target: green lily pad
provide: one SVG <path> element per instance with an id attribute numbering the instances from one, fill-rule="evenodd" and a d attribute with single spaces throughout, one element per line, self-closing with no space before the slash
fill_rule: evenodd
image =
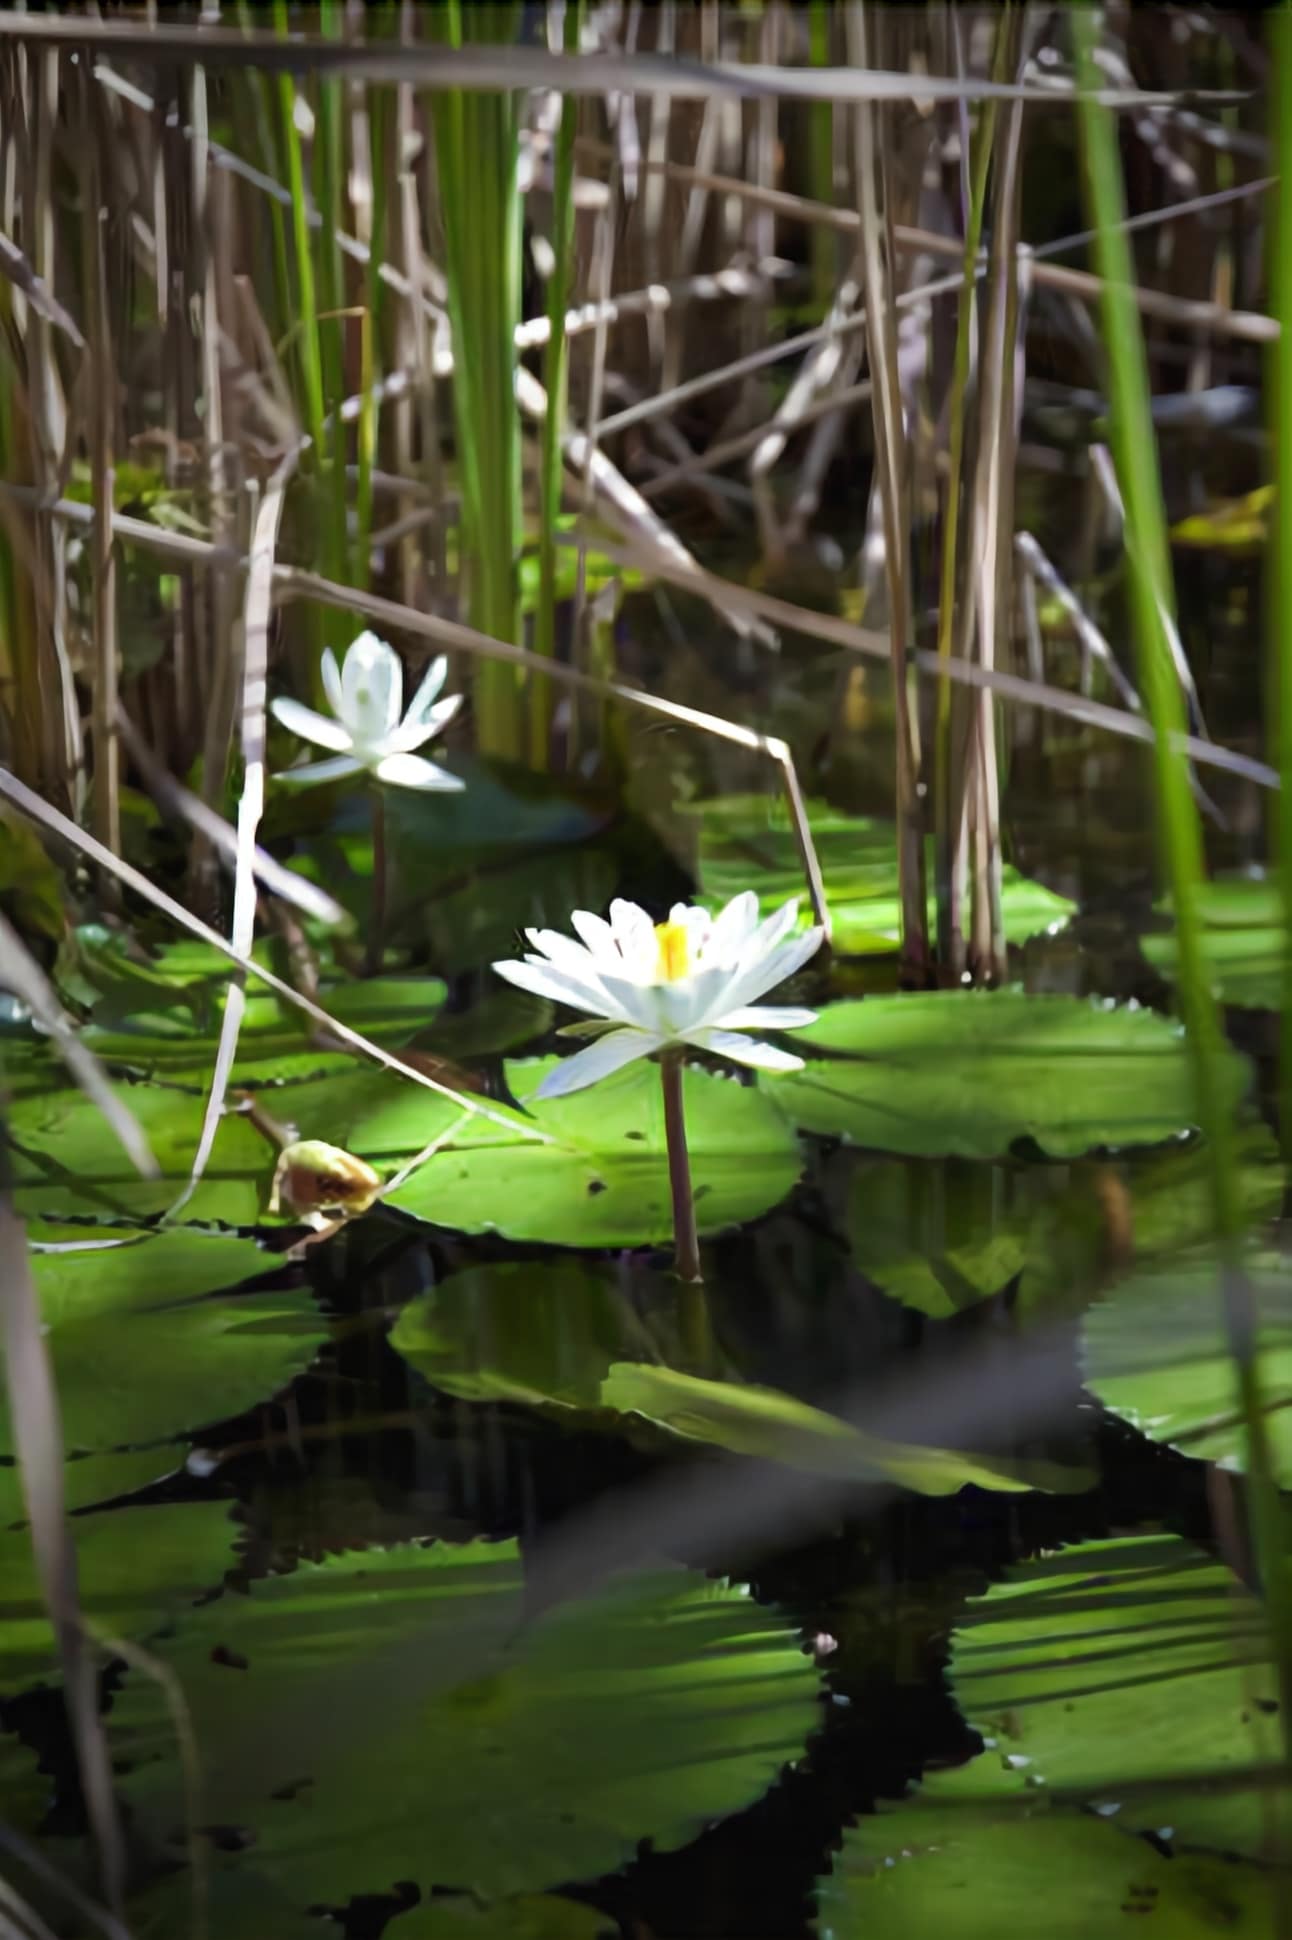
<path id="1" fill-rule="evenodd" d="M 1018 1141 L 1028 1138 L 1052 1157 L 1073 1157 L 1095 1148 L 1156 1144 L 1196 1124 L 1191 1067 L 1179 1027 L 1149 1011 L 1010 989 L 991 992 L 939 992 L 842 1002 L 826 1007 L 816 1023 L 795 1033 L 796 1048 L 811 1060 L 804 1071 L 773 1080 L 777 1102 L 799 1127 L 884 1151 L 921 1156 L 999 1157 Z M 1248 1085 L 1248 1066 L 1236 1053 L 1227 1056 L 1226 1082 L 1235 1106 Z M 817 1049 L 838 1054 L 827 1061 L 810 1055 Z"/>
<path id="2" fill-rule="evenodd" d="M 1095 1542 L 1021 1566 L 969 1606 L 953 1638 L 950 1684 L 963 1713 L 988 1734 L 981 1754 L 958 1772 L 932 1774 L 910 1799 L 853 1829 L 819 1897 L 821 1940 L 880 1933 L 904 1940 L 949 1940 L 978 1935 L 984 1906 L 998 1925 L 1030 1924 L 1043 1906 L 1045 1930 L 1068 1940 L 1121 1930 L 1129 1912 L 1151 1917 L 1152 1930 L 1175 1940 L 1197 1940 L 1221 1930 L 1257 1938 L 1274 1930 L 1274 1897 L 1287 1889 L 1267 1868 L 1240 1862 L 1267 1856 L 1274 1792 L 1233 1782 L 1243 1769 L 1281 1756 L 1264 1611 L 1227 1570 L 1173 1536 Z M 1165 1852 L 1132 1835 L 1151 1832 L 1168 1841 Z"/>
<path id="3" fill-rule="evenodd" d="M 466 1232 L 497 1231 L 509 1239 L 595 1248 L 662 1242 L 673 1233 L 660 1081 L 656 1067 L 642 1062 L 585 1091 L 546 1102 L 531 1096 L 554 1060 L 508 1062 L 506 1082 L 527 1109 L 510 1115 L 514 1129 L 463 1115 L 457 1106 L 379 1073 L 285 1088 L 280 1099 L 307 1137 L 324 1135 L 388 1173 L 460 1122 L 442 1149 L 391 1196 L 389 1203 L 436 1223 Z M 789 1193 L 801 1170 L 800 1146 L 773 1101 L 754 1090 L 697 1068 L 685 1071 L 684 1093 L 697 1222 L 704 1233 L 757 1217 Z"/>
<path id="4" fill-rule="evenodd" d="M 1083 1359 L 1086 1384 L 1107 1407 L 1144 1433 L 1197 1458 L 1243 1469 L 1245 1436 L 1222 1311 L 1220 1270 L 1214 1254 L 1196 1254 L 1167 1264 L 1155 1263 L 1130 1274 L 1086 1314 L 1083 1326 Z M 1257 1305 L 1261 1384 L 1275 1474 L 1282 1487 L 1292 1488 L 1292 1261 L 1275 1253 L 1257 1253 L 1247 1263 Z"/>
<path id="5" fill-rule="evenodd" d="M 32 1266 L 59 1393 L 67 1449 L 96 1451 L 169 1438 L 241 1410 L 277 1392 L 310 1363 L 326 1331 L 307 1289 L 218 1296 L 211 1292 L 273 1269 L 274 1261 L 251 1241 L 189 1229 L 171 1229 L 102 1251 L 33 1254 Z M 14 1452 L 7 1406 L 0 1397 L 0 1454 Z M 167 1457 L 153 1457 L 153 1476 L 166 1472 Z"/>
<path id="6" fill-rule="evenodd" d="M 77 1516 L 70 1525 L 77 1561 L 78 1595 L 83 1616 L 91 1627 L 109 1637 L 145 1638 L 199 1596 L 219 1587 L 234 1558 L 228 1505 L 219 1502 L 148 1505 Z M 58 1652 L 45 1607 L 26 1529 L 0 1534 L 0 1690 L 10 1693 L 58 1673 Z"/>
<path id="7" fill-rule="evenodd" d="M 775 1388 L 698 1378 L 657 1365 L 619 1364 L 612 1367 L 601 1387 L 602 1404 L 628 1414 L 637 1414 L 683 1438 L 836 1479 L 882 1481 L 925 1495 L 950 1495 L 968 1485 L 999 1491 L 1085 1491 L 1092 1481 L 1087 1472 L 1038 1461 L 1018 1462 L 883 1440 Z"/>
<path id="8" fill-rule="evenodd" d="M 183 1460 L 182 1449 L 156 1448 L 93 1454 L 70 1459 L 64 1466 L 64 1501 L 67 1512 L 87 1509 L 137 1491 L 171 1474 Z M 8 1458 L 0 1466 L 0 1531 L 26 1520 L 26 1506 L 19 1467 Z M 0 1424 L 7 1435 L 7 1409 L 0 1412 Z"/>
<path id="9" fill-rule="evenodd" d="M 1210 1241 L 1214 1233 L 1209 1152 L 1204 1142 L 1196 1141 L 1188 1147 L 1134 1161 L 1115 1170 L 1079 1171 L 1065 1190 L 1038 1208 L 1027 1237 L 1027 1260 L 1018 1296 L 1024 1307 L 1055 1299 L 1082 1300 L 1108 1283 L 1111 1265 L 1120 1271 L 1177 1256 Z M 1244 1219 L 1251 1227 L 1276 1215 L 1282 1206 L 1285 1177 L 1276 1138 L 1261 1120 L 1239 1127 L 1236 1137 L 1239 1193 Z"/>
<path id="10" fill-rule="evenodd" d="M 1215 993 L 1226 1005 L 1275 1010 L 1282 1008 L 1286 950 L 1278 885 L 1264 878 L 1236 877 L 1219 879 L 1204 886 L 1199 897 L 1203 952 Z M 1174 981 L 1178 974 L 1178 947 L 1174 931 L 1145 934 L 1140 941 L 1141 952 L 1166 980 Z M 1162 914 L 1170 915 L 1170 902 L 1162 905 Z"/>
<path id="11" fill-rule="evenodd" d="M 614 1940 L 619 1931 L 618 1924 L 596 1909 L 560 1896 L 543 1894 L 522 1896 L 484 1904 L 462 1896 L 436 1896 L 391 1923 L 386 1930 L 389 1940 Z"/>
<path id="12" fill-rule="evenodd" d="M 164 1076 L 199 1088 L 207 1084 L 217 1051 L 226 980 L 202 1009 L 200 1025 L 189 1011 L 177 1008 L 143 1011 L 111 1027 L 91 1026 L 84 1034 L 86 1042 L 106 1064 Z M 271 990 L 248 987 L 231 1083 L 264 1085 L 278 1078 L 352 1069 L 356 1054 L 343 1048 L 319 1048 L 308 1020 L 281 1001 Z M 430 1024 L 443 1003 L 446 985 L 434 978 L 379 978 L 324 986 L 316 999 L 337 1021 L 390 1049 L 402 1049 Z"/>
<path id="13" fill-rule="evenodd" d="M 204 1762 L 207 1821 L 246 1826 L 255 1840 L 254 1863 L 290 1902 L 334 1904 L 408 1880 L 497 1899 L 617 1868 L 648 1838 L 665 1851 L 685 1843 L 703 1826 L 752 1802 L 796 1756 L 818 1718 L 817 1678 L 791 1627 L 736 1588 L 674 1568 L 618 1579 L 592 1599 L 529 1612 L 517 1544 L 477 1542 L 344 1555 L 253 1586 L 249 1597 L 191 1612 L 163 1654 L 182 1685 Z M 114 1709 L 114 1746 L 130 1767 L 122 1788 L 142 1830 L 179 1850 L 183 1829 L 175 1740 L 162 1693 L 132 1673 Z"/>
<path id="14" fill-rule="evenodd" d="M 956 1160 L 938 1162 L 887 1160 L 857 1165 L 851 1182 L 848 1207 L 848 1230 L 854 1264 L 894 1299 L 935 1319 L 942 1319 L 1001 1292 L 1024 1266 L 1030 1209 L 1044 1188 L 1046 1168 L 1014 1169 Z"/>
<path id="15" fill-rule="evenodd" d="M 807 804 L 807 816 L 825 882 L 835 950 L 844 955 L 891 953 L 900 947 L 901 923 L 895 826 L 891 822 L 848 816 L 817 799 Z M 762 795 L 736 795 L 685 806 L 699 823 L 698 873 L 704 900 L 716 908 L 744 889 L 755 889 L 765 914 L 805 891 L 803 866 L 783 798 Z M 1006 940 L 1016 944 L 1068 920 L 1076 905 L 1005 865 L 1002 874 L 1002 915 Z M 933 895 L 928 904 L 930 926 L 937 920 Z M 926 855 L 931 879 L 933 847 L 930 841 Z"/>
<path id="16" fill-rule="evenodd" d="M 201 1129 L 205 1097 L 156 1085 L 120 1086 L 121 1094 L 142 1129 L 161 1170 L 158 1179 L 141 1179 L 95 1105 L 76 1089 L 42 1090 L 14 1100 L 8 1119 L 17 1210 L 25 1216 L 53 1220 L 73 1216 L 115 1221 L 152 1217 L 169 1209 L 187 1184 Z M 260 1222 L 276 1155 L 243 1115 L 227 1114 L 219 1126 L 207 1170 L 184 1211 L 188 1220 L 250 1226 Z"/>

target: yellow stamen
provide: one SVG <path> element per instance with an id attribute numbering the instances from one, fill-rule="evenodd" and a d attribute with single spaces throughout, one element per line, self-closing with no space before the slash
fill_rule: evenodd
<path id="1" fill-rule="evenodd" d="M 666 922 L 655 926 L 659 957 L 658 975 L 661 981 L 673 981 L 687 976 L 691 970 L 691 948 L 689 932 L 685 924 Z"/>

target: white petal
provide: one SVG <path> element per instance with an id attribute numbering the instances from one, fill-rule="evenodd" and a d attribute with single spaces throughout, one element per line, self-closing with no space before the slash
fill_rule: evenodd
<path id="1" fill-rule="evenodd" d="M 758 1069 L 781 1072 L 795 1071 L 804 1068 L 804 1061 L 797 1056 L 738 1033 L 715 1028 L 708 1028 L 687 1033 L 686 1040 L 689 1044 Z"/>
<path id="2" fill-rule="evenodd" d="M 347 728 L 339 721 L 319 713 L 290 697 L 280 697 L 271 701 L 271 711 L 276 719 L 292 733 L 315 744 L 338 752 L 351 750 L 353 738 Z"/>
<path id="3" fill-rule="evenodd" d="M 432 707 L 428 718 L 414 719 L 412 714 L 382 737 L 381 746 L 387 752 L 406 752 L 415 750 L 437 735 L 459 710 L 464 696 L 454 695 Z"/>
<path id="4" fill-rule="evenodd" d="M 310 763 L 280 771 L 277 779 L 295 784 L 310 784 L 330 781 L 362 772 L 362 764 L 351 755 L 336 755 L 315 763 Z"/>
<path id="5" fill-rule="evenodd" d="M 560 1064 L 542 1082 L 532 1096 L 537 1099 L 555 1098 L 585 1088 L 660 1048 L 664 1039 L 632 1027 L 612 1032 Z"/>
<path id="6" fill-rule="evenodd" d="M 379 780 L 388 784 L 417 790 L 457 792 L 464 788 L 464 783 L 445 769 L 412 752 L 397 752 L 385 756 L 378 762 L 374 771 Z"/>
<path id="7" fill-rule="evenodd" d="M 740 1008 L 756 1000 L 797 972 L 819 948 L 823 939 L 823 930 L 814 929 L 781 943 L 768 954 L 756 960 L 748 968 L 738 972 L 731 984 L 725 1003 L 729 1008 Z"/>
<path id="8" fill-rule="evenodd" d="M 523 932 L 536 951 L 562 969 L 584 982 L 595 985 L 600 983 L 599 967 L 596 961 L 582 944 L 556 931 L 546 929 L 530 928 Z"/>
<path id="9" fill-rule="evenodd" d="M 818 1013 L 810 1009 L 788 1006 L 750 1006 L 723 1014 L 715 1020 L 717 1027 L 725 1029 L 789 1029 L 811 1024 L 817 1020 Z"/>
<path id="10" fill-rule="evenodd" d="M 614 1007 L 625 1020 L 649 1031 L 671 1035 L 678 1034 L 671 1020 L 673 1013 L 666 1013 L 658 1000 L 660 991 L 669 987 L 645 982 L 630 975 L 617 976 L 605 968 L 599 970 L 599 985 L 606 995 L 607 1008 Z M 690 1021 L 701 1021 L 689 1011 L 678 1006 L 677 1010 Z"/>
<path id="11" fill-rule="evenodd" d="M 405 715 L 405 724 L 410 725 L 427 717 L 444 684 L 447 673 L 447 658 L 442 655 L 431 662 L 417 689 Z"/>
<path id="12" fill-rule="evenodd" d="M 789 900 L 758 926 L 742 954 L 742 962 L 751 967 L 755 959 L 766 955 L 776 948 L 784 938 L 792 933 L 798 921 L 800 899 L 796 897 Z"/>
<path id="13" fill-rule="evenodd" d="M 344 717 L 356 739 L 375 746 L 398 723 L 402 709 L 402 665 L 394 649 L 370 631 L 364 631 L 347 650 L 342 671 Z"/>
<path id="14" fill-rule="evenodd" d="M 759 902 L 756 893 L 748 889 L 732 898 L 715 918 L 706 948 L 706 955 L 712 960 L 735 961 L 738 954 L 753 934 L 758 922 Z"/>
<path id="15" fill-rule="evenodd" d="M 640 981 L 653 981 L 658 967 L 658 944 L 651 918 L 645 910 L 632 903 L 617 898 L 610 906 L 610 924 L 623 965 L 623 973 Z"/>
<path id="16" fill-rule="evenodd" d="M 610 1014 L 618 1022 L 632 1022 L 630 1018 L 617 1014 L 611 999 L 606 999 L 604 1007 L 600 998 L 585 990 L 554 966 L 535 960 L 507 960 L 495 962 L 492 967 L 497 974 L 518 987 L 567 1006 L 596 1015 Z"/>
<path id="17" fill-rule="evenodd" d="M 618 957 L 612 927 L 602 918 L 590 912 L 577 910 L 571 916 L 572 926 L 593 956 L 598 959 L 608 958 L 617 963 Z"/>
<path id="18" fill-rule="evenodd" d="M 331 648 L 326 648 L 321 659 L 321 671 L 324 689 L 329 705 L 336 716 L 340 718 L 344 711 L 343 686 L 341 672 L 335 654 Z"/>

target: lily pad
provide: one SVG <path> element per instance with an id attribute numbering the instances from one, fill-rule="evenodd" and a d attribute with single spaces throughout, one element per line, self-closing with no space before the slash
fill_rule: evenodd
<path id="1" fill-rule="evenodd" d="M 1218 879 L 1204 886 L 1199 896 L 1203 951 L 1215 994 L 1228 1005 L 1261 1009 L 1281 1009 L 1286 949 L 1278 886 L 1273 880 L 1244 876 Z M 1165 979 L 1174 981 L 1178 973 L 1178 947 L 1174 930 L 1143 935 L 1139 943 L 1143 954 Z M 1170 903 L 1165 903 L 1160 913 L 1170 915 Z"/>
<path id="2" fill-rule="evenodd" d="M 847 1832 L 842 1854 L 820 1892 L 820 1934 L 838 1940 L 879 1932 L 906 1940 L 949 1940 L 977 1934 L 984 1905 L 1000 1925 L 1031 1923 L 1043 1905 L 1045 1930 L 1067 1940 L 1118 1930 L 1129 1912 L 1151 1915 L 1153 1931 L 1178 1940 L 1198 1940 L 1217 1931 L 1262 1937 L 1273 1929 L 1275 1895 L 1287 1889 L 1266 1868 L 1234 1860 L 1265 1858 L 1275 1792 L 1234 1782 L 1243 1769 L 1281 1756 L 1264 1611 L 1227 1570 L 1173 1536 L 1095 1542 L 1021 1566 L 969 1606 L 952 1640 L 951 1685 L 960 1709 L 988 1734 L 982 1754 L 957 1772 L 932 1774 L 912 1798 Z M 1141 1833 L 1155 1833 L 1164 1846 L 1146 1845 Z"/>
<path id="3" fill-rule="evenodd" d="M 180 1466 L 184 1451 L 164 1447 L 87 1455 L 72 1459 L 64 1465 L 64 1503 L 68 1513 L 89 1508 L 135 1492 L 167 1476 Z M 11 1458 L 0 1462 L 0 1531 L 26 1520 L 26 1506 L 19 1467 Z M 0 1414 L 5 1434 L 8 1429 L 7 1410 Z"/>
<path id="4" fill-rule="evenodd" d="M 895 952 L 901 946 L 901 919 L 895 826 L 890 822 L 846 815 L 817 799 L 807 804 L 807 817 L 824 875 L 835 950 L 847 955 Z M 716 908 L 744 889 L 755 889 L 765 914 L 795 896 L 805 896 L 804 871 L 783 799 L 762 795 L 735 795 L 686 806 L 700 824 L 698 871 L 703 898 Z M 1002 873 L 1002 915 L 1006 940 L 1016 944 L 1069 919 L 1076 905 L 1006 865 Z M 935 900 L 929 896 L 929 921 L 936 922 Z M 934 848 L 928 844 L 930 880 Z"/>
<path id="5" fill-rule="evenodd" d="M 466 1232 L 496 1231 L 510 1239 L 595 1248 L 653 1243 L 671 1237 L 672 1221 L 660 1080 L 655 1066 L 638 1064 L 584 1092 L 544 1102 L 532 1095 L 554 1060 L 508 1062 L 506 1082 L 527 1109 L 510 1115 L 515 1129 L 462 1115 L 458 1106 L 378 1073 L 285 1089 L 281 1099 L 306 1136 L 326 1135 L 387 1173 L 459 1123 L 440 1151 L 391 1196 L 389 1203 L 437 1223 Z M 752 1089 L 697 1068 L 685 1071 L 684 1094 L 697 1220 L 702 1233 L 741 1223 L 766 1211 L 789 1192 L 802 1169 L 799 1145 L 773 1100 Z"/>
<path id="6" fill-rule="evenodd" d="M 344 1555 L 253 1586 L 249 1597 L 192 1612 L 164 1653 L 183 1689 L 205 1768 L 205 1810 L 209 1823 L 246 1826 L 255 1840 L 254 1862 L 290 1902 L 334 1904 L 408 1880 L 498 1899 L 619 1867 L 649 1838 L 664 1851 L 685 1843 L 703 1826 L 752 1802 L 800 1752 L 818 1717 L 816 1676 L 791 1627 L 737 1589 L 675 1568 L 619 1579 L 587 1601 L 528 1612 L 517 1544 L 477 1542 Z M 122 1788 L 144 1831 L 180 1850 L 184 1831 L 175 1740 L 162 1693 L 132 1674 L 114 1710 L 115 1747 L 130 1766 Z"/>
<path id="7" fill-rule="evenodd" d="M 274 1260 L 249 1240 L 176 1228 L 103 1251 L 34 1254 L 32 1265 L 60 1397 L 65 1441 L 69 1451 L 96 1451 L 168 1438 L 240 1411 L 277 1392 L 310 1363 L 326 1331 L 307 1289 L 218 1296 L 209 1292 L 273 1269 Z M 7 1405 L 0 1398 L 0 1455 L 13 1452 Z M 154 1475 L 165 1473 L 169 1460 L 154 1456 Z"/>
<path id="8" fill-rule="evenodd" d="M 234 1559 L 228 1504 L 216 1502 L 148 1505 L 75 1517 L 72 1524 L 81 1612 L 92 1628 L 110 1637 L 145 1638 L 198 1597 L 219 1587 Z M 0 1690 L 10 1693 L 58 1673 L 58 1653 L 25 1529 L 0 1534 L 0 1580 L 3 1584 L 3 1620 L 0 1624 Z"/>
<path id="9" fill-rule="evenodd" d="M 997 1157 L 1025 1138 L 1053 1157 L 1072 1157 L 1093 1149 L 1155 1144 L 1196 1125 L 1192 1073 L 1180 1027 L 1148 1011 L 1010 989 L 992 992 L 937 992 L 836 1003 L 794 1036 L 796 1047 L 811 1060 L 804 1071 L 775 1079 L 775 1097 L 799 1127 L 884 1151 L 921 1156 Z M 1236 1053 L 1227 1055 L 1226 1085 L 1235 1106 L 1249 1083 L 1248 1066 Z M 811 1057 L 814 1049 L 835 1054 L 828 1060 Z"/>
<path id="10" fill-rule="evenodd" d="M 953 1160 L 932 1163 L 888 1160 L 859 1164 L 853 1174 L 848 1205 L 848 1234 L 855 1265 L 894 1299 L 934 1319 L 942 1319 L 1001 1292 L 1024 1266 L 1030 1209 L 1043 1189 L 1045 1168 L 1014 1169 Z"/>
<path id="11" fill-rule="evenodd" d="M 200 1023 L 185 1009 L 145 1010 L 111 1027 L 91 1026 L 84 1034 L 86 1042 L 105 1063 L 205 1087 L 217 1052 L 225 978 L 219 993 L 200 1009 Z M 232 1084 L 266 1084 L 278 1078 L 352 1069 L 356 1054 L 341 1047 L 323 1048 L 307 1019 L 280 1001 L 271 990 L 250 986 L 231 1080 Z M 390 1049 L 404 1048 L 433 1021 L 443 1002 L 446 985 L 434 978 L 376 978 L 322 986 L 316 1000 L 336 1020 Z"/>
<path id="12" fill-rule="evenodd" d="M 592 1907 L 557 1895 L 524 1895 L 490 1903 L 481 1903 L 463 1896 L 437 1896 L 425 1901 L 410 1913 L 399 1917 L 385 1929 L 390 1940 L 614 1940 L 619 1931 L 618 1923 Z"/>
<path id="13" fill-rule="evenodd" d="M 122 1096 L 141 1127 L 161 1169 L 158 1179 L 140 1179 L 95 1105 L 76 1089 L 44 1090 L 15 1100 L 8 1116 L 17 1210 L 25 1216 L 56 1220 L 70 1215 L 115 1221 L 156 1216 L 171 1207 L 188 1181 L 200 1133 L 205 1098 L 159 1085 L 121 1086 Z M 247 1226 L 259 1223 L 276 1155 L 242 1115 L 228 1114 L 220 1124 L 207 1170 L 185 1209 L 186 1219 Z"/>
<path id="14" fill-rule="evenodd" d="M 1083 1356 L 1086 1385 L 1109 1408 L 1139 1430 L 1190 1455 L 1240 1470 L 1244 1465 L 1245 1436 L 1223 1318 L 1220 1269 L 1213 1254 L 1195 1254 L 1186 1259 L 1148 1266 L 1120 1281 L 1107 1298 L 1090 1309 L 1083 1323 Z M 1281 1486 L 1292 1489 L 1292 1262 L 1280 1254 L 1253 1254 L 1247 1266 L 1257 1305 L 1260 1376 L 1275 1474 Z"/>

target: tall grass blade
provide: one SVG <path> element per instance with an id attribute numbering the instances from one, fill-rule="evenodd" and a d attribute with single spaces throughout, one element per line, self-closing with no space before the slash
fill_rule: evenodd
<path id="1" fill-rule="evenodd" d="M 1206 878 L 1201 819 L 1177 739 L 1185 724 L 1184 702 L 1173 664 L 1170 558 L 1151 412 L 1146 353 L 1133 294 L 1134 265 L 1124 223 L 1124 196 L 1115 125 L 1092 95 L 1098 84 L 1094 12 L 1075 7 L 1069 15 L 1077 56 L 1084 187 L 1102 282 L 1102 311 L 1107 352 L 1111 439 L 1125 510 L 1128 579 L 1141 690 L 1156 737 L 1154 771 L 1159 836 L 1174 908 L 1179 965 L 1177 987 L 1193 1065 L 1199 1124 L 1206 1138 L 1226 1323 L 1246 1432 L 1253 1524 L 1279 1679 L 1285 1752 L 1292 1732 L 1292 1592 L 1285 1549 L 1286 1525 L 1273 1471 L 1259 1365 L 1254 1295 L 1242 1259 L 1243 1216 L 1234 1129 L 1221 1078 L 1226 1045 L 1203 949 L 1199 893 Z"/>
<path id="2" fill-rule="evenodd" d="M 1270 431 L 1275 491 L 1270 523 L 1267 694 L 1270 763 L 1279 771 L 1283 785 L 1272 812 L 1273 848 L 1281 897 L 1283 933 L 1283 985 L 1279 1080 L 1279 1123 L 1285 1154 L 1292 1154 L 1292 8 L 1285 3 L 1271 11 L 1269 29 L 1273 67 L 1271 85 L 1273 155 L 1278 175 L 1268 219 L 1270 303 L 1282 332 L 1270 348 L 1268 364 Z"/>

